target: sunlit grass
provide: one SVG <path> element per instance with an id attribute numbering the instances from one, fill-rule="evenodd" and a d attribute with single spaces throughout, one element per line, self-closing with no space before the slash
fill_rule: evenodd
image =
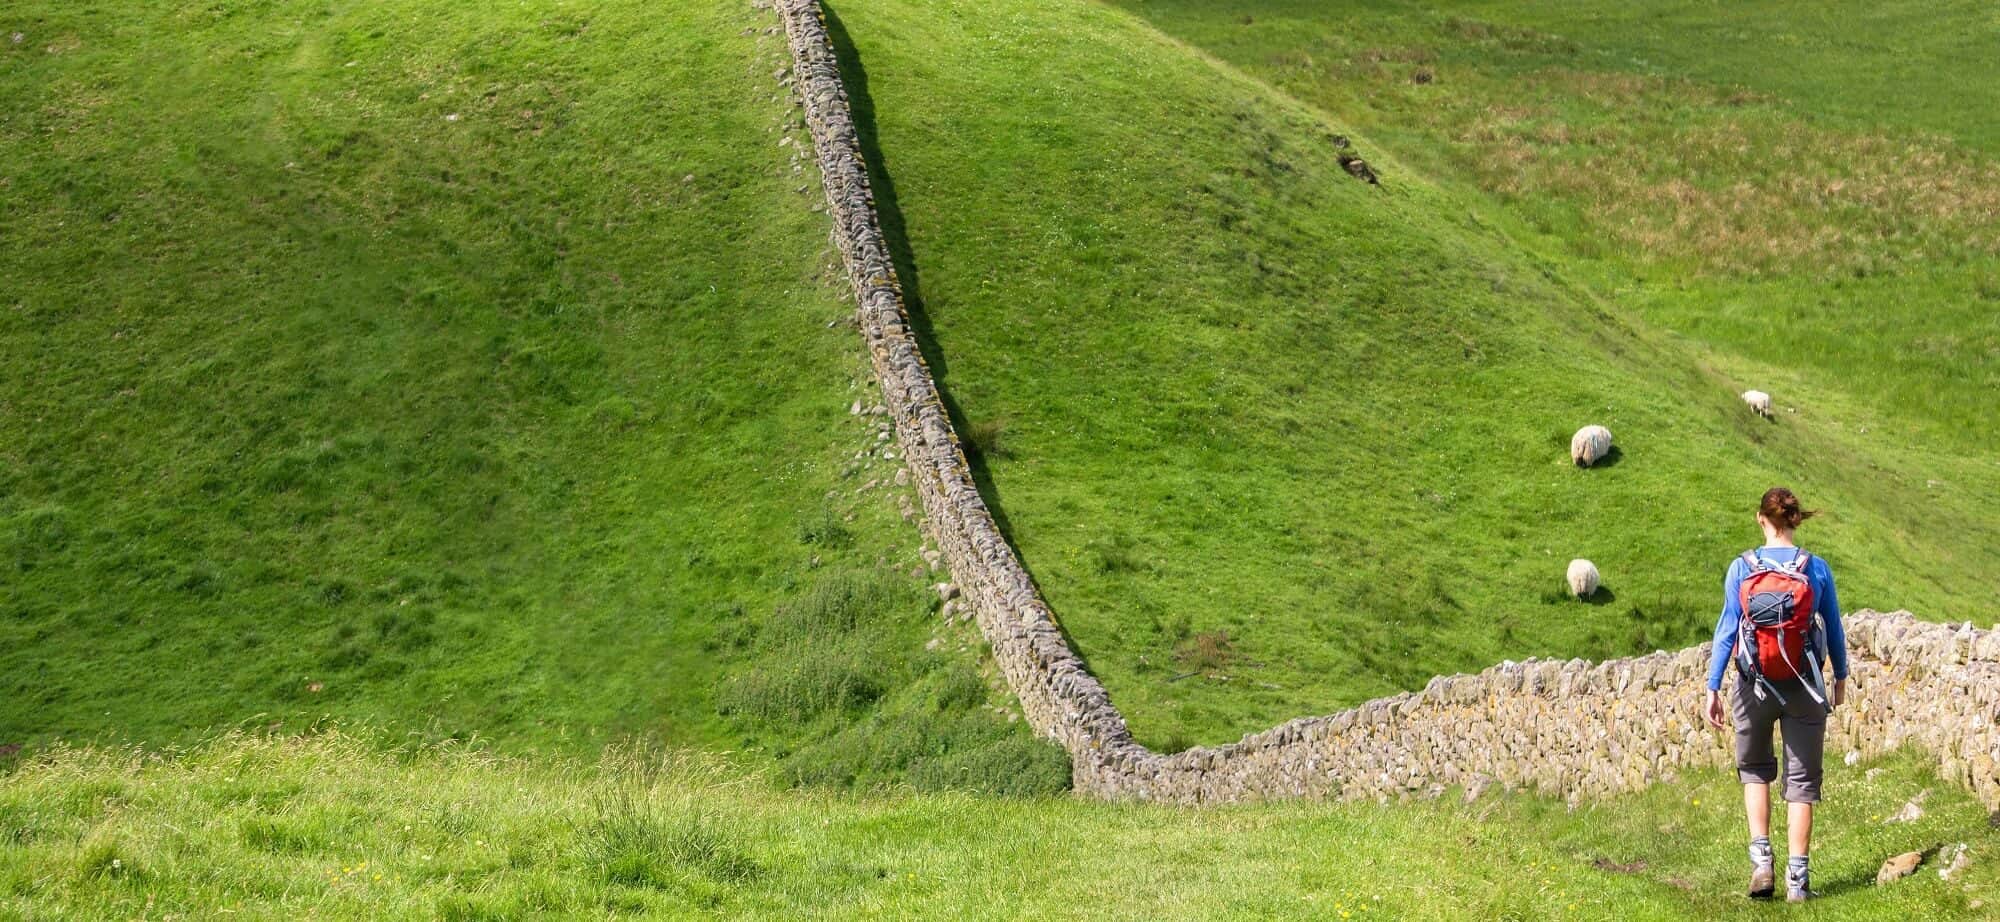
<path id="1" fill-rule="evenodd" d="M 239 915 L 254 918 L 483 918 L 630 914 L 946 918 L 1076 918 L 1687 919 L 1766 916 L 1737 894 L 1745 872 L 1734 778 L 1709 771 L 1640 795 L 1577 808 L 1522 795 L 1384 805 L 1291 804 L 1203 809 L 1096 804 L 1062 799 L 993 800 L 957 794 L 844 796 L 772 789 L 702 755 L 616 748 L 599 763 L 501 760 L 452 746 L 385 754 L 372 739 L 335 733 L 302 738 L 227 738 L 166 760 L 118 750 L 51 752 L 0 777 L 0 914 L 94 918 Z M 2000 838 L 1962 793 L 1940 787 L 1916 759 L 1833 771 L 1815 859 L 1817 887 L 1829 893 L 1815 919 L 1974 918 L 2000 887 Z M 1888 855 L 1963 840 L 1971 845 L 1972 870 L 1947 883 L 1929 866 L 1894 886 L 1872 887 L 1875 866 Z M 1888 825 L 1881 818 L 1926 788 L 1925 818 Z"/>
<path id="2" fill-rule="evenodd" d="M 910 246 L 903 273 L 937 348 L 932 361 L 974 442 L 1005 448 L 980 455 L 989 496 L 1071 637 L 1150 746 L 1222 741 L 1284 721 L 1523 655 L 1605 657 L 1698 643 L 1712 627 L 1723 563 L 1758 540 L 1749 505 L 1770 484 L 1789 483 L 1828 514 L 1801 537 L 1835 564 L 1849 607 L 1909 608 L 1934 618 L 1991 620 L 1998 542 L 2000 475 L 1990 464 L 1990 319 L 1932 258 L 1989 259 L 1989 160 L 1929 135 L 1841 134 L 1754 92 L 1605 66 L 1582 40 L 1395 4 L 852 0 L 829 4 L 880 173 L 879 199 Z M 1567 463 L 1568 436 L 1586 423 L 1607 424 L 1623 450 L 1615 465 L 1582 472 Z M 1577 604 L 1561 590 L 1572 557 L 1594 559 L 1611 589 L 1600 605 Z M 1185 665 L 1188 638 L 1227 634 L 1232 656 Z M 1754 386 L 1779 395 L 1776 422 L 1754 418 L 1735 395 Z M 1339 159 L 1358 152 L 1384 183 L 1355 182 Z M 1783 302 L 1762 274 L 1806 268 L 1816 283 L 1785 281 Z M 1842 175 L 1854 207 L 1824 208 Z"/>

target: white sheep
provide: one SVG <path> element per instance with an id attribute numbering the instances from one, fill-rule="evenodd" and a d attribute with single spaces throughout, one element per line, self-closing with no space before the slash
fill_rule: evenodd
<path id="1" fill-rule="evenodd" d="M 1599 425 L 1589 425 L 1577 431 L 1571 440 L 1571 453 L 1573 462 L 1580 467 L 1589 467 L 1606 457 L 1612 448 L 1612 434 L 1607 428 Z"/>
<path id="2" fill-rule="evenodd" d="M 1757 390 L 1748 390 L 1741 395 L 1743 400 L 1757 414 L 1767 419 L 1772 417 L 1770 394 Z"/>
<path id="3" fill-rule="evenodd" d="M 1600 583 L 1600 575 L 1594 564 L 1586 559 L 1574 559 L 1569 564 L 1566 577 L 1570 591 L 1577 599 L 1585 599 L 1596 593 Z"/>

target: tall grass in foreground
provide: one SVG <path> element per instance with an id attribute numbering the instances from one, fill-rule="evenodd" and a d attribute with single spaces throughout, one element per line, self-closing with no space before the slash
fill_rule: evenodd
<path id="1" fill-rule="evenodd" d="M 712 757 L 622 745 L 594 763 L 502 758 L 450 744 L 387 754 L 363 732 L 302 737 L 229 736 L 168 758 L 120 748 L 51 750 L 0 773 L 0 919 L 193 918 L 494 919 L 536 916 L 1010 918 L 1694 919 L 1771 916 L 1736 895 L 1742 860 L 1733 778 L 1705 772 L 1637 795 L 1574 808 L 1524 794 L 1397 804 L 1275 804 L 1201 810 L 1046 799 L 996 799 L 956 793 L 851 795 L 779 790 Z M 1941 787 L 1916 758 L 1896 757 L 1876 766 L 1834 769 L 1821 821 L 1818 919 L 1975 918 L 2000 892 L 2000 834 L 1959 790 Z M 1960 840 L 1970 843 L 1973 868 L 1949 883 L 1925 866 L 1915 877 L 1880 889 L 1869 883 L 1883 856 Z M 1904 801 L 1928 788 L 1927 815 L 1914 823 L 1883 823 Z"/>

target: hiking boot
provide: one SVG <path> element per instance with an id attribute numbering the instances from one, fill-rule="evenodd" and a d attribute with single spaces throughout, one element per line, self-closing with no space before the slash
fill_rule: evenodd
<path id="1" fill-rule="evenodd" d="M 1788 868 L 1787 879 L 1787 902 L 1792 903 L 1804 902 L 1817 895 L 1809 888 L 1809 872 L 1802 867 L 1794 865 Z"/>
<path id="2" fill-rule="evenodd" d="M 1770 899 L 1774 894 L 1774 872 L 1771 864 L 1753 864 L 1748 893 L 1750 899 Z"/>

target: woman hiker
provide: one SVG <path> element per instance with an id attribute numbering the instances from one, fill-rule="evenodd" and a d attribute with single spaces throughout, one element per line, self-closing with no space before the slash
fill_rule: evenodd
<path id="1" fill-rule="evenodd" d="M 1790 490 L 1776 486 L 1763 495 L 1756 518 L 1764 533 L 1764 545 L 1733 560 L 1726 577 L 1724 603 L 1714 638 L 1705 717 L 1716 728 L 1727 729 L 1721 686 L 1725 670 L 1733 663 L 1738 671 L 1731 703 L 1737 765 L 1749 826 L 1752 869 L 1749 897 L 1770 898 L 1774 891 L 1773 855 L 1770 840 L 1770 786 L 1779 779 L 1772 735 L 1774 723 L 1781 728 L 1785 760 L 1782 796 L 1787 803 L 1788 862 L 1785 878 L 1788 902 L 1810 899 L 1809 860 L 1813 805 L 1820 800 L 1827 713 L 1844 702 L 1849 663 L 1833 576 L 1825 561 L 1797 547 L 1793 531 L 1811 515 Z"/>

